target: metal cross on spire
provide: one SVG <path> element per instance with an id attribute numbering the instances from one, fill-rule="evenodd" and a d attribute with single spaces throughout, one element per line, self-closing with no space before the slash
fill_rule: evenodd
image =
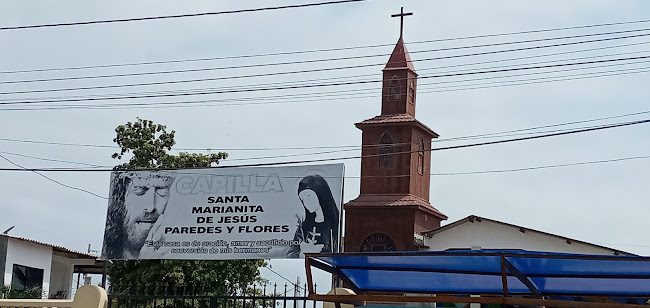
<path id="1" fill-rule="evenodd" d="M 398 14 L 394 14 L 390 16 L 393 17 L 400 17 L 400 38 L 402 38 L 403 34 L 403 24 L 404 16 L 410 16 L 414 14 L 412 13 L 404 13 L 403 7 L 401 7 L 401 12 Z"/>

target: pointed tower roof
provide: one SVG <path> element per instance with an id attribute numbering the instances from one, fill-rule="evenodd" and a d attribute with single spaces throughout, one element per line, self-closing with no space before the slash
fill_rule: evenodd
<path id="1" fill-rule="evenodd" d="M 411 60 L 410 56 L 406 47 L 404 44 L 402 37 L 400 37 L 394 49 L 384 70 L 391 69 L 409 69 L 415 73 L 415 70 Z"/>

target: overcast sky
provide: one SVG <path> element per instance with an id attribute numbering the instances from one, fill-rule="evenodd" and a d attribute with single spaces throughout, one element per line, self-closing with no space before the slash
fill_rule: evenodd
<path id="1" fill-rule="evenodd" d="M 380 114 L 381 90 L 377 82 L 338 86 L 163 97 L 170 94 L 291 86 L 303 81 L 313 84 L 377 80 L 399 35 L 399 19 L 389 17 L 402 7 L 415 14 L 405 19 L 404 38 L 420 77 L 416 117 L 442 137 L 432 147 L 491 141 L 523 136 L 521 131 L 492 138 L 467 139 L 453 142 L 446 139 L 604 118 L 610 119 L 534 130 L 544 132 L 650 119 L 648 64 L 650 21 L 650 4 L 646 1 L 402 1 L 374 0 L 363 2 L 271 11 L 159 20 L 0 31 L 0 155 L 25 168 L 87 168 L 116 165 L 111 147 L 115 127 L 139 117 L 161 123 L 176 131 L 177 148 L 225 151 L 231 155 L 222 165 L 358 156 L 362 133 L 353 124 Z M 649 123 L 557 137 L 433 152 L 430 202 L 453 222 L 472 214 L 643 255 L 650 255 L 648 220 L 650 159 L 639 158 L 650 155 Z M 0 231 L 15 225 L 10 234 L 82 251 L 101 248 L 107 200 L 62 186 L 31 172 L 0 171 Z M 20 1 L 0 1 L 0 27 L 225 11 L 309 2 L 305 1 Z M 48 178 L 104 196 L 108 194 L 109 172 L 47 172 Z M 354 199 L 359 193 L 360 159 L 343 160 L 346 170 L 344 200 Z M 452 77 L 434 77 L 440 75 L 635 57 L 640 59 Z M 459 173 L 536 167 L 622 159 L 621 161 L 525 171 L 476 174 Z M 274 269 L 292 279 L 303 274 L 301 262 L 274 262 Z M 182 70 L 193 72 L 148 74 L 100 78 L 96 76 Z M 117 95 L 154 97 L 135 99 L 96 100 Z M 277 63 L 353 57 L 353 59 L 287 64 Z M 281 72 L 328 69 L 309 73 L 277 74 Z M 0 168 L 17 168 L 1 157 Z M 335 51 L 303 52 L 350 47 L 358 48 Z M 159 85 L 127 86 L 142 83 L 164 83 Z M 113 66 L 161 61 L 157 64 Z M 33 80 L 60 78 L 57 82 Z M 210 81 L 183 82 L 202 78 Z M 60 90 L 81 87 L 89 90 Z M 261 77 L 241 76 L 275 74 Z"/>

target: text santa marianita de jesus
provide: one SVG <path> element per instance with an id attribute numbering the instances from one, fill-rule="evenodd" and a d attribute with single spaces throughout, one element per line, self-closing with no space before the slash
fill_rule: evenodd
<path id="1" fill-rule="evenodd" d="M 204 195 L 205 204 L 188 207 L 188 211 L 194 218 L 197 226 L 178 226 L 170 225 L 162 227 L 165 238 L 169 236 L 201 235 L 208 235 L 241 234 L 241 240 L 201 239 L 173 241 L 159 240 L 155 241 L 151 240 L 146 242 L 147 247 L 170 247 L 172 254 L 262 253 L 267 253 L 275 246 L 281 246 L 285 247 L 297 244 L 291 239 L 286 238 L 291 229 L 288 224 L 261 224 L 266 210 L 262 204 L 251 204 L 248 193 L 284 192 L 280 179 L 277 174 L 265 176 L 251 175 L 180 177 L 175 184 L 176 192 L 182 195 Z M 260 236 L 251 237 L 250 234 L 283 234 L 279 238 L 265 239 L 256 239 Z"/>

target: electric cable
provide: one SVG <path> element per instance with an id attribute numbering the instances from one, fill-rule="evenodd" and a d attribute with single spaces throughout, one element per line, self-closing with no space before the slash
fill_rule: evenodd
<path id="1" fill-rule="evenodd" d="M 297 288 L 300 290 L 302 288 L 284 276 L 275 271 L 268 266 L 266 266 L 262 267 L 267 269 L 281 278 L 285 280 L 291 284 L 292 285 L 294 285 L 294 289 Z M 293 290 L 293 289 L 290 290 L 286 292 L 289 292 Z"/>
<path id="2" fill-rule="evenodd" d="M 303 94 L 237 98 L 175 101 L 168 102 L 122 103 L 101 104 L 99 105 L 59 104 L 55 106 L 32 106 L 40 102 L 34 102 L 27 108 L 2 108 L 0 111 L 52 110 L 85 109 L 146 108 L 199 107 L 214 106 L 239 106 L 318 102 L 337 100 L 338 101 L 344 100 L 376 97 L 378 95 L 358 95 L 362 92 L 374 91 L 374 88 L 331 92 L 329 91 Z M 559 81 L 564 81 L 586 79 L 601 77 L 614 76 L 648 72 L 644 69 L 637 68 L 635 69 L 626 69 L 607 72 L 595 72 L 561 76 L 554 76 L 541 79 L 525 79 L 486 83 L 487 84 L 508 83 L 501 85 L 488 85 L 480 86 L 480 84 L 448 86 L 444 87 L 432 87 L 422 86 L 418 93 L 427 93 L 446 92 L 520 85 L 535 84 Z M 513 77 L 518 75 L 511 75 L 486 78 L 472 79 L 475 80 L 505 78 Z M 299 97 L 315 97 L 312 99 L 286 100 L 292 96 Z M 464 82 L 472 80 L 459 80 L 461 81 L 437 82 L 432 84 Z M 357 92 L 357 94 L 348 94 L 341 98 L 341 92 Z M 530 75 L 545 74 L 554 72 L 541 72 L 532 74 L 518 74 L 521 75 Z M 234 103 L 247 101 L 254 101 L 250 103 Z M 570 78 L 572 76 L 579 76 Z"/>
<path id="3" fill-rule="evenodd" d="M 482 86 L 478 85 L 464 87 L 459 89 L 458 86 L 426 91 L 425 93 L 434 93 L 454 91 L 461 91 L 500 87 L 525 85 L 551 82 L 568 81 L 582 79 L 615 76 L 627 74 L 638 73 L 645 73 L 650 72 L 650 69 L 642 69 L 640 68 L 633 71 L 629 70 L 625 70 L 625 72 L 615 72 L 609 73 L 605 72 L 584 77 L 576 77 L 556 78 L 552 80 L 545 80 L 545 78 L 540 78 L 536 80 L 526 81 L 514 81 L 510 83 L 498 85 L 486 85 Z M 582 74 L 576 74 L 579 75 L 584 75 Z"/>
<path id="4" fill-rule="evenodd" d="M 180 107 L 171 105 L 176 104 L 182 104 L 182 107 L 199 106 L 218 106 L 214 104 L 205 104 L 197 105 L 200 103 L 205 103 L 227 101 L 243 101 L 250 100 L 263 101 L 249 104 L 219 104 L 219 106 L 236 105 L 271 104 L 295 102 L 305 102 L 311 100 L 276 102 L 264 102 L 274 96 L 258 97 L 240 98 L 218 99 L 195 101 L 197 100 L 190 101 L 155 103 L 134 104 L 132 103 L 109 105 L 93 105 L 94 107 L 83 105 L 60 105 L 54 108 L 12 108 L 14 109 L 6 108 L 0 110 L 10 111 L 33 110 L 75 109 L 81 108 L 84 109 L 103 109 L 120 108 L 130 106 L 138 108 L 144 108 L 148 105 L 157 105 L 151 107 L 158 107 L 159 104 L 162 107 Z M 287 94 L 274 97 L 309 96 L 317 95 L 328 96 L 339 96 L 339 94 L 323 94 L 331 92 L 315 92 L 317 93 L 295 94 Z M 418 93 L 446 92 L 449 91 L 454 91 L 455 89 L 450 90 L 420 91 Z M 355 91 L 372 91 L 372 88 L 361 90 L 349 90 L 337 91 L 337 93 Z M 601 74 L 595 77 L 622 75 L 622 73 L 614 74 Z M 585 78 L 570 78 L 566 79 L 557 79 L 557 81 L 566 80 L 576 80 Z M 531 82 L 524 82 L 520 84 L 527 84 L 540 83 L 543 81 L 535 81 Z M 371 97 L 376 97 L 373 95 L 369 96 L 356 96 L 356 98 Z M 485 86 L 481 87 L 475 87 L 476 89 L 483 88 L 488 88 L 493 86 Z M 496 77 L 484 78 L 489 79 L 500 78 L 500 75 Z M 349 99 L 354 97 L 346 97 L 345 99 Z M 447 82 L 438 82 L 442 84 Z M 456 89 L 459 90 L 466 90 L 464 89 Z M 321 102 L 323 99 L 319 99 Z M 469 89 L 474 89 L 470 87 Z"/>
<path id="5" fill-rule="evenodd" d="M 450 176 L 459 175 L 482 174 L 507 173 L 545 169 L 565 167 L 582 165 L 597 164 L 617 162 L 631 160 L 646 159 L 650 158 L 650 154 L 649 156 L 640 156 L 620 158 L 602 160 L 579 162 L 559 164 L 539 166 L 516 168 L 496 170 L 469 171 L 463 172 L 436 173 L 432 173 L 431 176 Z"/>
<path id="6" fill-rule="evenodd" d="M 182 93 L 190 93 L 198 91 L 214 91 L 238 89 L 252 89 L 263 86 L 284 85 L 307 85 L 314 84 L 311 82 L 318 81 L 344 79 L 347 77 L 334 77 L 330 78 L 322 78 L 289 82 L 278 82 L 240 86 L 230 86 L 214 88 L 199 88 L 175 90 L 119 93 L 114 93 L 99 95 L 75 95 L 52 97 L 28 98 L 7 98 L 3 101 L 12 101 L 23 100 L 28 101 L 52 99 L 62 99 L 102 97 L 108 96 L 115 97 L 138 95 Z M 546 61 L 528 62 L 526 65 L 555 63 L 568 61 L 600 58 L 610 56 L 618 56 L 642 53 L 646 51 L 640 51 L 636 52 L 630 52 L 582 57 L 577 57 Z M 495 76 L 493 77 L 482 77 L 481 79 L 459 80 L 420 83 L 419 86 L 434 84 L 482 80 L 498 78 L 505 78 L 501 76 Z M 321 94 L 324 92 L 317 93 L 286 94 L 275 97 L 286 97 L 309 96 Z M 569 70 L 582 70 L 586 69 L 608 67 L 622 64 L 610 64 L 604 65 L 570 69 Z M 538 72 L 516 75 L 521 76 L 537 74 L 542 74 L 566 71 L 565 69 L 545 72 Z M 370 90 L 375 88 L 369 88 L 365 89 L 357 89 L 341 91 L 337 91 L 337 93 L 361 92 Z M 505 65 L 501 66 L 493 66 L 485 69 L 492 69 L 512 67 L 516 65 Z M 48 92 L 48 90 L 40 91 L 18 91 L 23 93 L 36 92 Z M 464 70 L 454 70 L 454 72 L 460 72 L 473 71 L 470 69 Z M 14 94 L 18 92 L 0 93 L 1 94 Z M 632 63 L 633 64 L 644 63 L 644 61 Z M 377 74 L 366 74 L 374 77 Z M 359 76 L 349 76 L 353 78 Z M 259 97 L 254 98 L 259 100 Z"/>
<path id="7" fill-rule="evenodd" d="M 61 160 L 46 158 L 32 156 L 18 153 L 14 153 L 10 152 L 0 151 L 0 154 L 12 155 L 15 156 L 33 159 L 47 161 L 63 163 L 82 165 L 84 165 L 88 167 L 106 167 L 94 164 L 80 162 L 72 161 Z"/>
<path id="8" fill-rule="evenodd" d="M 496 132 L 470 135 L 440 139 L 433 139 L 432 143 L 478 139 L 488 137 L 499 137 L 508 134 L 527 131 L 571 125 L 602 121 L 641 115 L 649 114 L 650 110 L 642 111 L 611 116 L 557 123 L 518 129 Z M 337 149 L 348 148 L 356 150 L 360 150 L 363 146 L 355 145 L 335 145 L 333 146 L 284 147 L 250 148 L 237 148 L 203 147 L 199 148 L 193 147 L 180 147 L 171 150 L 173 151 L 244 151 L 266 151 L 289 150 Z M 0 141 L 33 144 L 61 146 L 86 147 L 89 148 L 101 148 L 120 149 L 117 145 L 94 144 L 82 143 L 70 143 L 49 141 L 20 139 L 0 137 Z M 417 143 L 395 143 L 392 145 L 412 145 Z"/>
<path id="9" fill-rule="evenodd" d="M 9 71 L 2 71 L 0 74 L 7 74 L 52 71 L 75 70 L 101 68 L 120 67 L 159 64 L 162 64 L 222 60 L 273 56 L 277 56 L 301 54 L 351 50 L 392 46 L 395 44 L 389 43 L 384 44 L 377 44 L 361 46 L 344 47 L 297 51 L 282 52 L 258 54 L 216 57 L 206 58 L 184 59 L 155 61 L 128 63 L 109 64 L 82 66 L 73 67 L 53 68 L 27 70 Z M 489 38 L 515 35 L 562 31 L 580 29 L 610 26 L 616 26 L 629 24 L 648 23 L 650 20 L 637 20 L 639 21 L 619 22 L 568 27 L 524 31 L 504 33 L 480 35 L 469 36 L 454 38 L 447 38 L 421 41 L 409 42 L 410 45 L 474 39 L 483 38 Z"/>
<path id="10" fill-rule="evenodd" d="M 423 152 L 428 152 L 448 150 L 475 147 L 516 142 L 545 138 L 574 134 L 621 127 L 635 125 L 650 123 L 650 119 L 635 121 L 625 122 L 571 130 L 531 136 L 468 144 L 457 145 L 420 150 L 395 152 L 386 154 L 372 154 L 366 155 L 331 158 L 278 162 L 225 166 L 213 166 L 212 169 L 228 168 L 271 166 L 308 163 L 331 161 L 342 160 L 359 159 L 367 157 L 375 157 L 389 155 L 409 154 Z M 28 169 L 24 168 L 20 169 L 0 168 L 0 171 L 27 171 L 31 172 L 35 171 L 44 172 L 111 172 L 117 170 L 109 169 L 90 169 L 50 168 L 36 168 Z M 116 171 L 136 171 L 159 170 L 177 170 L 180 168 L 144 168 L 142 169 L 118 170 Z M 186 169 L 193 169 L 191 168 L 183 168 Z"/>
<path id="11" fill-rule="evenodd" d="M 189 95 L 193 93 L 209 91 L 220 91 L 238 89 L 256 89 L 231 86 L 230 87 L 210 88 L 199 88 L 179 90 L 120 93 L 115 93 L 100 95 L 81 95 L 50 97 L 4 99 L 5 102 L 22 101 L 31 101 L 38 104 L 38 100 L 47 100 L 91 98 L 114 97 L 126 97 L 138 95 L 161 95 L 183 93 Z M 568 71 L 583 70 L 616 66 L 638 64 L 644 63 L 648 61 L 642 61 L 638 62 L 620 64 L 618 63 L 592 66 L 539 72 L 524 73 L 501 76 L 484 77 L 469 79 L 431 82 L 419 83 L 420 89 L 425 89 L 429 85 L 452 83 L 459 83 L 471 81 L 480 81 L 504 78 L 555 73 Z M 355 89 L 336 91 L 336 94 L 326 94 L 332 92 L 320 92 L 293 94 L 287 94 L 261 97 L 229 99 L 226 101 L 255 99 L 257 101 L 268 98 L 283 98 L 339 96 L 348 95 L 345 93 L 357 93 L 373 91 L 377 88 L 373 87 L 371 88 Z M 548 61 L 542 61 L 527 63 L 527 65 L 553 63 L 576 60 L 581 60 L 597 58 L 601 58 L 607 56 L 615 56 L 635 54 L 639 54 L 641 52 L 628 52 L 626 53 L 621 53 L 564 59 Z M 326 79 L 307 80 L 293 83 L 289 82 L 280 82 L 250 85 L 250 87 L 255 87 L 279 85 L 293 85 L 297 86 L 314 84 L 307 82 L 319 80 L 338 79 L 336 78 L 324 78 Z M 511 64 L 504 66 L 495 66 L 482 69 L 493 69 L 514 67 Z M 464 72 L 472 70 L 457 70 L 454 72 Z"/>
<path id="12" fill-rule="evenodd" d="M 120 84 L 114 84 L 94 86 L 59 88 L 53 88 L 37 90 L 28 90 L 5 92 L 0 92 L 0 95 L 21 94 L 36 93 L 69 91 L 107 89 L 110 88 L 136 87 L 143 86 L 166 85 L 188 83 L 211 81 L 222 79 L 224 77 L 212 77 L 208 78 L 200 78 L 179 80 L 167 81 Z M 547 57 L 568 54 L 593 51 L 650 44 L 650 42 L 639 42 L 637 43 L 632 43 L 578 50 L 527 56 L 486 61 L 440 66 L 429 68 L 421 68 L 417 70 L 421 72 L 425 71 L 476 65 L 519 60 L 534 58 Z M 360 74 L 356 75 L 313 79 L 303 81 L 318 81 L 347 78 L 366 77 L 376 76 L 376 74 Z M 611 56 L 628 54 L 630 53 L 617 53 L 608 55 Z"/>
<path id="13" fill-rule="evenodd" d="M 151 75 L 157 75 L 209 71 L 230 69 L 255 67 L 257 65 L 249 65 L 245 66 L 233 66 L 204 68 L 182 69 L 160 71 L 129 73 L 64 77 L 50 78 L 15 80 L 9 81 L 0 81 L 0 84 L 12 84 L 59 81 L 106 78 L 127 77 Z M 524 51 L 537 49 L 561 47 L 566 46 L 592 43 L 615 40 L 626 39 L 650 36 L 650 32 L 644 34 L 640 34 L 608 38 L 597 39 L 574 42 L 562 43 L 538 46 L 516 48 L 510 49 L 472 53 L 437 57 L 413 60 L 411 62 L 419 62 L 467 57 L 480 56 L 503 53 Z M 260 77 L 269 76 L 291 74 L 297 74 L 317 72 L 359 68 L 370 67 L 383 65 L 386 63 L 375 63 L 369 64 L 344 66 L 314 69 L 278 72 L 260 74 L 242 75 L 223 77 L 219 78 L 226 79 Z"/>
<path id="14" fill-rule="evenodd" d="M 94 193 L 84 189 L 72 186 L 62 183 L 47 176 L 39 172 L 34 170 L 29 170 L 32 172 L 44 178 L 61 186 L 71 189 L 80 191 L 94 196 L 99 198 L 108 200 L 108 198 Z M 15 163 L 7 158 L 1 154 L 0 153 L 0 158 L 2 158 L 11 164 L 18 167 L 23 169 L 24 170 L 28 170 L 20 165 Z"/>
<path id="15" fill-rule="evenodd" d="M 645 156 L 637 156 L 618 158 L 598 160 L 567 163 L 560 164 L 546 165 L 516 168 L 472 171 L 447 172 L 441 173 L 430 173 L 429 176 L 449 176 L 468 175 L 483 174 L 506 173 L 529 171 L 567 167 L 587 165 L 611 163 L 624 161 L 646 159 L 650 158 L 650 154 Z M 370 176 L 344 176 L 345 179 L 378 178 L 394 178 L 409 177 L 410 175 L 406 174 L 404 175 L 392 175 Z M 202 174 L 203 173 L 189 172 L 184 171 L 179 174 L 190 175 Z M 280 176 L 279 178 L 285 178 L 297 179 L 302 177 L 296 176 Z M 4 171 L 19 171 L 12 168 L 12 170 L 1 170 Z M 54 171 L 54 168 L 49 168 L 48 170 Z"/>
<path id="16" fill-rule="evenodd" d="M 240 103 L 218 103 L 226 101 L 248 101 L 251 99 L 218 99 L 196 100 L 185 101 L 163 102 L 135 103 L 90 105 L 61 104 L 56 106 L 31 106 L 24 108 L 0 108 L 0 111 L 25 111 L 48 110 L 62 110 L 81 109 L 92 110 L 113 109 L 136 108 L 162 108 L 213 107 L 236 106 L 263 105 L 277 104 L 319 102 L 336 100 L 337 101 L 352 99 L 377 97 L 375 95 L 349 95 L 351 96 L 340 98 L 326 98 L 304 99 L 296 101 L 285 100 L 277 101 L 264 99 L 260 102 Z M 631 70 L 627 69 L 617 73 L 600 73 L 596 75 L 581 77 L 562 78 L 558 77 L 544 80 L 530 79 L 509 81 L 505 84 L 497 85 L 465 85 L 465 87 L 455 86 L 433 88 L 429 90 L 419 90 L 420 94 L 426 93 L 447 92 L 471 90 L 511 86 L 537 84 L 560 81 L 566 81 L 586 79 L 601 77 L 616 76 L 637 73 L 644 73 L 649 71 L 639 69 Z"/>
<path id="17" fill-rule="evenodd" d="M 290 157 L 309 156 L 355 151 L 360 151 L 361 147 L 357 147 L 346 149 L 341 149 L 329 151 L 304 153 L 255 157 L 248 157 L 223 160 L 227 162 L 240 161 L 246 161 L 268 159 L 286 158 Z M 547 131 L 523 133 L 529 129 L 523 129 L 515 130 L 516 134 L 512 133 L 495 136 L 490 134 L 476 135 L 485 138 L 509 137 L 544 133 L 546 134 L 551 133 L 569 131 L 573 129 L 567 127 L 566 129 L 562 129 Z M 9 154 L 24 157 L 40 160 L 59 162 L 78 164 L 85 165 L 97 168 L 111 168 L 111 166 L 103 166 L 94 164 L 66 161 L 56 160 L 45 158 L 37 157 L 14 153 L 0 152 L 1 153 Z M 393 143 L 392 146 L 416 145 L 419 143 Z M 382 147 L 384 146 L 379 144 L 377 145 L 367 145 L 363 147 L 373 148 Z M 583 127 L 583 129 L 599 127 L 601 126 L 591 126 L 589 127 Z M 478 139 L 476 138 L 467 138 L 463 139 L 456 139 L 459 140 L 465 140 Z M 583 123 L 586 121 L 576 121 L 573 123 Z M 544 127 L 552 127 L 558 125 L 548 125 Z M 436 141 L 450 141 L 450 139 L 445 140 L 433 140 Z M 478 173 L 491 173 L 489 172 L 475 172 Z M 615 117 L 607 117 L 611 119 Z"/>
<path id="18" fill-rule="evenodd" d="M 351 2 L 360 2 L 366 0 L 339 0 L 337 1 L 290 5 L 270 7 L 234 10 L 229 11 L 209 12 L 189 14 L 185 14 L 161 16 L 119 19 L 86 21 L 80 22 L 58 23 L 48 24 L 32 25 L 16 26 L 0 27 L 0 31 L 5 30 L 12 30 L 56 27 L 85 25 L 111 23 L 116 23 L 140 21 L 144 21 L 182 18 L 203 16 L 218 15 L 254 12 L 285 9 L 319 6 L 334 4 L 341 4 Z"/>
<path id="19" fill-rule="evenodd" d="M 273 87 L 249 89 L 228 90 L 218 91 L 208 91 L 192 93 L 181 93 L 157 95 L 150 95 L 115 97 L 92 98 L 78 99 L 60 99 L 50 100 L 28 101 L 0 102 L 0 105 L 16 105 L 23 104 L 46 103 L 71 102 L 125 99 L 134 99 L 184 96 L 195 95 L 220 94 L 250 92 L 283 90 L 309 88 L 337 86 L 353 85 L 358 84 L 377 83 L 382 82 L 382 80 L 368 80 L 364 81 L 346 82 L 331 83 L 315 84 L 296 86 Z M 423 79 L 450 77 L 507 72 L 524 70 L 539 69 L 580 65 L 625 61 L 637 60 L 650 58 L 650 56 L 642 56 L 623 58 L 610 59 L 568 63 L 548 65 L 542 65 L 526 67 L 520 67 L 504 69 L 499 69 L 457 73 L 452 73 L 424 76 L 418 78 Z"/>

